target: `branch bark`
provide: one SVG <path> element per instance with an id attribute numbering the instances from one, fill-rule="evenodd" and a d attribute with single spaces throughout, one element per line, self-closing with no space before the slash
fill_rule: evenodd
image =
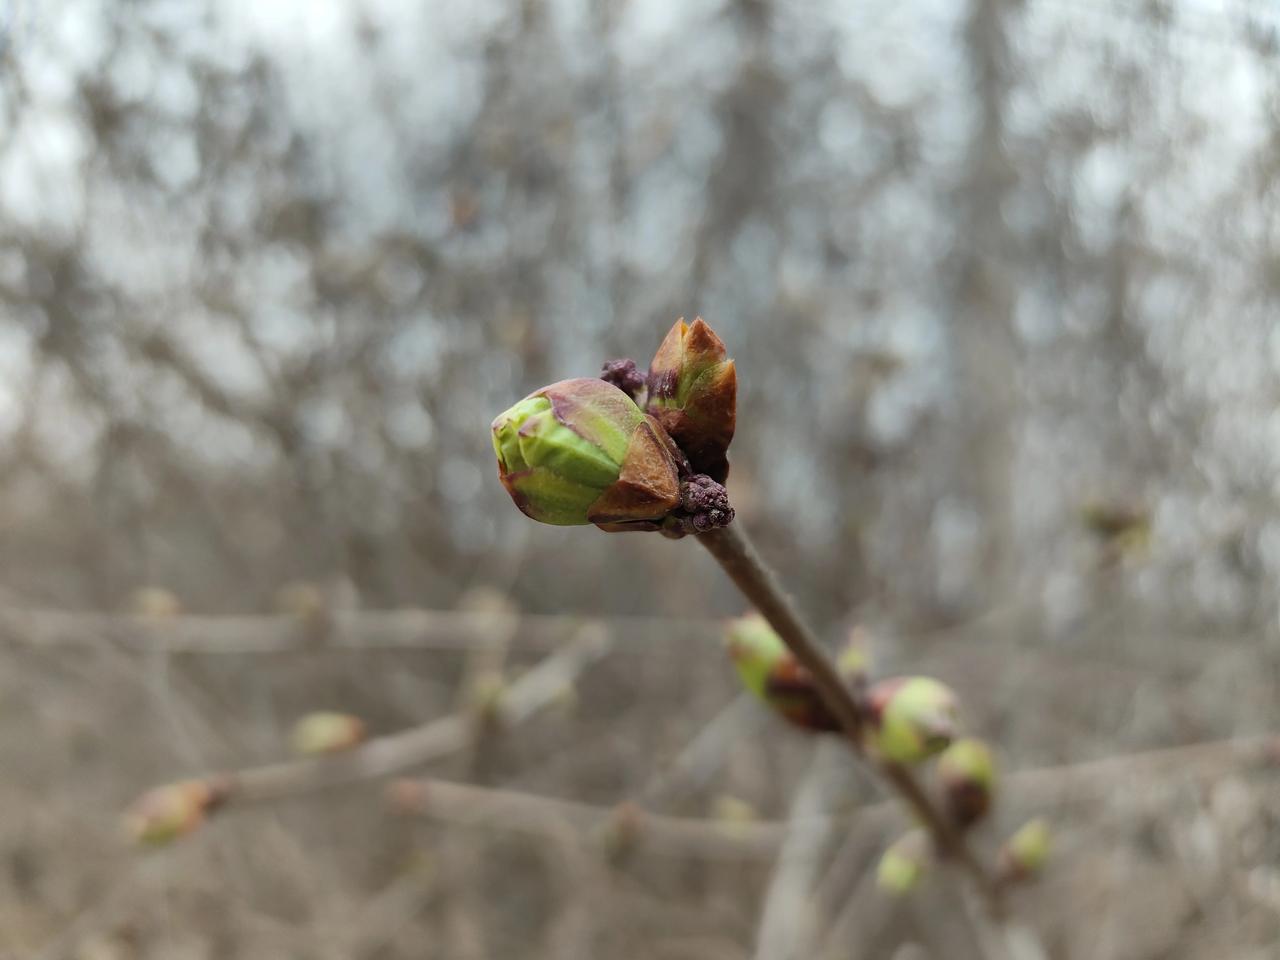
<path id="1" fill-rule="evenodd" d="M 206 776 L 226 792 L 219 809 L 232 805 L 268 801 L 394 775 L 465 748 L 472 741 L 476 720 L 463 711 L 390 735 L 373 739 L 344 754 L 331 757 L 306 758 Z M 581 672 L 606 654 L 612 644 L 606 634 L 593 631 L 538 664 L 508 688 L 498 703 L 498 719 L 501 724 L 518 725 L 559 697 Z"/>
<path id="2" fill-rule="evenodd" d="M 869 756 L 864 745 L 862 711 L 851 690 L 841 682 L 834 664 L 750 542 L 738 522 L 696 537 L 720 564 L 738 588 L 772 626 L 797 659 L 813 675 L 818 692 L 839 722 L 852 750 L 877 771 L 883 783 L 901 799 L 931 835 L 940 855 L 959 863 L 972 878 L 994 913 L 1002 909 L 1001 885 L 935 805 L 907 767 Z"/>
<path id="3" fill-rule="evenodd" d="M 821 836 L 837 831 L 848 841 L 867 831 L 883 832 L 897 822 L 899 805 L 895 799 L 871 804 L 844 815 L 796 815 L 787 820 L 730 821 L 658 814 L 630 803 L 607 806 L 534 794 L 515 789 L 487 787 L 428 778 L 399 780 L 390 794 L 400 812 L 450 824 L 545 834 L 549 824 L 568 825 L 584 835 L 626 820 L 636 845 L 656 853 L 681 857 L 771 859 L 793 837 Z M 1152 777 L 1179 774 L 1204 779 L 1265 765 L 1280 764 L 1280 734 L 1204 742 L 1015 772 L 1005 777 L 1005 784 L 1026 804 L 1052 799 L 1064 802 L 1082 801 L 1114 789 L 1117 776 Z"/>

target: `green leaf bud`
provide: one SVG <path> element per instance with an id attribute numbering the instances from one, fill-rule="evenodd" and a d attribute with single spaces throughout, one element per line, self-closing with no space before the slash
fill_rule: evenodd
<path id="1" fill-rule="evenodd" d="M 927 676 L 890 678 L 875 684 L 869 692 L 870 732 L 871 744 L 886 760 L 912 765 L 943 751 L 953 740 L 957 723 L 957 700 L 950 688 Z"/>
<path id="2" fill-rule="evenodd" d="M 204 823 L 208 815 L 226 797 L 226 787 L 207 780 L 187 780 L 155 787 L 143 794 L 131 806 L 123 818 L 126 832 L 134 842 L 157 846 L 167 844 L 194 832 Z"/>
<path id="3" fill-rule="evenodd" d="M 649 369 L 647 409 L 662 425 L 689 459 L 694 472 L 706 474 L 722 484 L 728 474 L 727 451 L 735 432 L 737 383 L 735 363 L 728 358 L 725 345 L 700 316 L 690 326 L 682 319 L 676 322 L 658 349 Z"/>
<path id="4" fill-rule="evenodd" d="M 1023 825 L 1006 841 L 1000 852 L 999 857 L 1002 873 L 1011 880 L 1018 881 L 1032 879 L 1042 871 L 1052 851 L 1052 831 L 1047 821 L 1042 818 L 1035 818 Z"/>
<path id="5" fill-rule="evenodd" d="M 987 744 L 977 738 L 962 738 L 952 743 L 939 757 L 938 772 L 948 813 L 953 823 L 961 829 L 968 828 L 986 816 L 992 805 L 996 786 L 997 772 L 993 755 Z"/>
<path id="6" fill-rule="evenodd" d="M 915 830 L 904 835 L 888 848 L 882 856 L 877 869 L 877 884 L 884 892 L 897 896 L 905 895 L 917 888 L 929 863 L 930 855 L 929 841 L 923 831 Z"/>
<path id="7" fill-rule="evenodd" d="M 317 711 L 306 715 L 299 719 L 292 730 L 290 741 L 295 752 L 304 755 L 317 755 L 341 752 L 355 747 L 365 739 L 365 725 L 359 717 L 343 713 L 328 711 Z"/>
<path id="8" fill-rule="evenodd" d="M 137 617 L 157 621 L 170 620 L 179 616 L 183 611 L 182 602 L 172 591 L 156 586 L 144 586 L 134 591 L 130 596 L 128 606 L 130 613 Z"/>
<path id="9" fill-rule="evenodd" d="M 850 632 L 845 645 L 837 655 L 836 662 L 837 671 L 843 681 L 860 695 L 864 693 L 870 681 L 871 662 L 870 645 L 870 637 L 867 630 L 861 626 L 856 626 Z"/>
<path id="10" fill-rule="evenodd" d="M 803 729 L 819 732 L 832 732 L 840 729 L 840 724 L 826 707 L 808 670 L 800 664 L 778 635 L 762 616 L 754 614 L 731 621 L 727 626 L 725 638 L 726 647 L 744 687 L 790 723 Z"/>
<path id="11" fill-rule="evenodd" d="M 492 436 L 500 478 L 517 506 L 530 518 L 556 526 L 594 523 L 607 529 L 652 528 L 680 505 L 678 450 L 659 425 L 618 388 L 600 379 L 582 378 L 555 383 L 532 393 L 493 421 Z"/>

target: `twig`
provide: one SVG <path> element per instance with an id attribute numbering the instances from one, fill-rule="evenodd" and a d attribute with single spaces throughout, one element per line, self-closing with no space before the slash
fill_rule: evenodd
<path id="1" fill-rule="evenodd" d="M 260 802 L 393 775 L 466 747 L 472 736 L 473 720 L 460 712 L 392 735 L 374 739 L 341 756 L 301 759 L 214 775 L 208 778 L 227 790 L 224 804 Z M 603 631 L 592 630 L 558 653 L 549 656 L 517 681 L 501 696 L 499 722 L 517 725 L 559 697 L 576 676 L 606 653 L 612 643 Z"/>
<path id="2" fill-rule="evenodd" d="M 861 711 L 851 691 L 842 683 L 832 662 L 741 530 L 741 523 L 735 523 L 695 538 L 715 557 L 744 595 L 769 622 L 800 663 L 812 674 L 817 689 L 825 704 L 838 720 L 854 752 L 870 762 L 931 834 L 940 853 L 961 864 L 981 889 L 992 910 L 998 912 L 1001 906 L 1000 884 L 973 853 L 963 838 L 937 809 L 910 771 L 902 765 L 869 758 L 863 745 Z"/>
<path id="3" fill-rule="evenodd" d="M 315 624 L 289 614 L 181 615 L 150 617 L 98 611 L 73 612 L 0 603 L 0 641 L 11 647 L 54 650 L 112 649 L 141 655 L 156 649 L 182 655 L 311 655 L 315 653 L 384 650 L 466 651 L 477 645 L 497 645 L 506 631 L 518 626 L 512 645 L 525 650 L 553 651 L 575 630 L 596 619 L 589 615 L 520 613 L 412 608 L 324 612 Z M 1090 632 L 1091 645 L 1072 648 L 1067 666 L 1097 665 L 1111 672 L 1126 669 L 1150 678 L 1154 669 L 1168 674 L 1200 668 L 1211 644 L 1218 655 L 1237 655 L 1249 647 L 1253 637 L 1235 636 L 1210 640 L 1193 635 L 1181 636 L 1166 633 L 1145 640 L 1160 647 L 1160 662 L 1152 663 L 1125 657 L 1123 647 L 1108 642 L 1117 624 L 1104 617 Z M 1064 660 L 1068 655 L 1020 645 L 985 629 L 1026 612 L 1024 606 L 1010 603 L 961 622 L 896 635 L 922 654 L 955 648 L 957 640 L 965 640 L 967 662 L 978 656 L 991 656 Z M 683 642 L 688 634 L 711 636 L 723 630 L 722 618 L 612 615 L 606 618 L 621 650 L 634 638 L 648 649 L 655 643 Z"/>
<path id="4" fill-rule="evenodd" d="M 674 759 L 653 773 L 636 795 L 640 803 L 653 804 L 660 798 L 666 799 L 679 790 L 683 792 L 701 787 L 718 771 L 724 762 L 730 745 L 738 739 L 751 736 L 760 722 L 768 716 L 759 710 L 750 694 L 743 692 L 719 711 L 680 752 Z"/>
<path id="5" fill-rule="evenodd" d="M 711 859 L 773 859 L 782 845 L 793 835 L 824 835 L 834 827 L 882 829 L 892 822 L 895 811 L 888 803 L 864 808 L 854 817 L 815 816 L 785 821 L 736 821 L 672 816 L 649 812 L 627 802 L 611 807 L 514 791 L 431 779 L 413 779 L 399 782 L 392 791 L 394 804 L 401 812 L 447 823 L 540 835 L 546 834 L 548 823 L 568 824 L 584 835 L 605 839 L 607 830 L 628 849 L 643 849 L 654 854 Z"/>
<path id="6" fill-rule="evenodd" d="M 741 529 L 741 523 L 734 524 L 699 535 L 695 539 L 713 555 L 742 593 L 770 623 L 803 666 L 809 670 L 826 705 L 830 709 L 857 750 L 861 753 L 862 714 L 815 635 L 810 631 L 771 572 L 765 565 Z"/>
<path id="7" fill-rule="evenodd" d="M 400 781 L 393 792 L 399 811 L 453 824 L 543 834 L 547 823 L 567 824 L 584 835 L 612 827 L 625 828 L 635 846 L 661 854 L 709 858 L 772 859 L 790 838 L 829 834 L 836 830 L 852 843 L 873 832 L 880 834 L 894 822 L 899 809 L 896 801 L 875 802 L 843 815 L 798 816 L 787 820 L 732 821 L 661 815 L 628 803 L 610 807 L 503 788 L 486 787 L 427 778 Z M 1280 735 L 1268 734 L 1254 737 L 1214 741 L 1111 757 L 1096 761 L 1018 771 L 1005 776 L 1005 784 L 1025 801 L 1054 796 L 1085 800 L 1091 792 L 1112 790 L 1119 770 L 1134 776 L 1171 772 L 1199 776 L 1217 775 L 1222 770 L 1280 762 Z"/>
<path id="8" fill-rule="evenodd" d="M 42 609 L 4 608 L 0 610 L 0 638 L 11 645 L 43 649 L 79 649 L 110 646 L 129 652 L 143 653 L 159 650 L 175 654 L 224 655 L 259 654 L 312 654 L 319 650 L 348 651 L 418 649 L 469 651 L 477 646 L 500 646 L 513 635 L 522 649 L 554 650 L 563 644 L 565 637 L 593 622 L 590 616 L 416 609 L 325 613 L 313 624 L 292 615 L 254 615 L 149 617 L 96 612 L 80 613 Z M 720 622 L 707 618 L 609 617 L 610 628 L 621 638 L 633 636 L 650 646 L 654 640 L 670 637 L 677 639 L 688 630 L 714 631 Z"/>
<path id="9" fill-rule="evenodd" d="M 826 847 L 834 830 L 792 830 L 780 849 L 762 908 L 756 943 L 755 960 L 789 960 L 808 955 L 813 932 L 812 888 Z M 819 745 L 808 770 L 792 798 L 791 819 L 803 821 L 815 819 L 826 804 L 826 789 L 834 756 L 828 749 L 837 746 L 836 742 L 828 741 Z"/>

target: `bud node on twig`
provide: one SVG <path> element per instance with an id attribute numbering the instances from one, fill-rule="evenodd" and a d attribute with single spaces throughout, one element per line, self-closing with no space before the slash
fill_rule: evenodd
<path id="1" fill-rule="evenodd" d="M 623 391 L 635 401 L 639 402 L 646 387 L 646 375 L 638 369 L 637 364 L 632 359 L 618 359 L 605 362 L 602 368 L 601 379 Z"/>

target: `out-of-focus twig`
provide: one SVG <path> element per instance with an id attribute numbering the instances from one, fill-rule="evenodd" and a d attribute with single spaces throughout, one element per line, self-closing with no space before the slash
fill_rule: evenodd
<path id="1" fill-rule="evenodd" d="M 585 834 L 608 828 L 624 831 L 631 846 L 661 854 L 710 858 L 773 858 L 791 836 L 826 835 L 835 829 L 855 840 L 872 832 L 882 834 L 896 822 L 899 804 L 884 800 L 840 815 L 801 815 L 785 820 L 730 821 L 663 815 L 626 803 L 610 807 L 508 789 L 476 786 L 429 778 L 397 781 L 390 794 L 399 811 L 451 824 L 542 834 L 550 822 L 556 825 L 555 839 L 561 837 L 565 824 Z M 1280 764 L 1280 734 L 1266 734 L 1139 752 L 1080 763 L 1031 769 L 1007 774 L 1003 782 L 1026 803 L 1052 798 L 1081 801 L 1111 790 L 1119 770 L 1127 776 L 1146 777 L 1176 774 L 1199 778 L 1261 765 Z"/>
<path id="2" fill-rule="evenodd" d="M 791 831 L 780 850 L 763 904 L 756 942 L 755 960 L 791 960 L 810 955 L 813 935 L 812 889 L 832 830 Z M 828 741 L 819 745 L 806 776 L 795 793 L 792 803 L 792 820 L 812 820 L 822 809 L 833 761 L 837 759 L 829 749 L 839 744 Z"/>
<path id="3" fill-rule="evenodd" d="M 464 748 L 473 737 L 474 720 L 465 713 L 456 713 L 398 733 L 377 738 L 339 756 L 307 758 L 210 775 L 207 779 L 219 785 L 222 806 L 273 800 L 342 785 L 390 776 Z M 517 725 L 560 697 L 580 673 L 610 650 L 611 642 L 603 629 L 592 629 L 559 652 L 552 654 L 511 685 L 502 695 L 497 708 L 500 723 Z"/>
<path id="4" fill-rule="evenodd" d="M 720 769 L 731 743 L 752 734 L 758 722 L 767 717 L 747 693 L 742 693 L 719 711 L 687 744 L 674 759 L 654 772 L 637 794 L 639 800 L 645 804 L 654 803 L 660 798 L 665 799 L 677 792 L 701 787 Z"/>
<path id="5" fill-rule="evenodd" d="M 290 615 L 204 616 L 186 615 L 157 619 L 123 614 L 70 612 L 39 609 L 0 609 L 0 638 L 12 644 L 49 649 L 109 645 L 139 653 L 155 650 L 194 654 L 313 653 L 317 650 L 419 649 L 470 650 L 479 645 L 501 646 L 511 641 L 524 649 L 554 650 L 593 618 L 574 615 L 412 609 L 328 613 L 311 623 Z M 719 632 L 721 621 L 708 618 L 609 617 L 610 631 L 619 639 L 632 635 L 649 642 L 666 637 L 680 637 L 685 631 Z"/>
<path id="6" fill-rule="evenodd" d="M 489 788 L 430 779 L 400 781 L 391 792 L 394 805 L 403 812 L 454 825 L 463 825 L 543 835 L 548 824 L 569 825 L 584 834 L 597 836 L 603 842 L 662 855 L 711 859 L 772 859 L 789 836 L 828 832 L 836 824 L 852 829 L 852 818 L 824 816 L 805 817 L 787 821 L 730 821 L 662 815 L 625 803 L 611 807 L 537 795 L 516 790 Z M 886 803 L 860 810 L 855 820 L 860 828 L 886 828 L 892 821 L 894 809 Z"/>
<path id="7" fill-rule="evenodd" d="M 207 656 L 312 654 L 317 651 L 416 650 L 464 651 L 478 645 L 498 645 L 513 626 L 512 648 L 554 651 L 591 617 L 576 615 L 404 608 L 388 610 L 328 611 L 317 622 L 305 622 L 292 615 L 181 615 L 159 618 L 104 612 L 77 612 L 0 604 L 0 643 L 39 649 L 78 649 L 110 646 L 127 653 L 146 653 L 158 648 L 170 653 Z M 1200 668 L 1209 652 L 1240 651 L 1253 641 L 1250 635 L 1214 638 L 1160 634 L 1161 664 L 1127 658 L 1123 647 L 1110 642 L 1119 626 L 1108 616 L 1091 630 L 1092 640 L 1084 649 L 1073 647 L 1068 656 L 1049 648 L 1011 643 L 1003 631 L 988 632 L 987 628 L 1026 611 L 1018 604 L 993 609 L 964 622 L 901 636 L 918 656 L 931 659 L 956 648 L 963 639 L 967 664 L 980 657 L 1019 657 L 1052 663 L 1054 668 L 1104 666 L 1109 672 L 1124 669 L 1151 679 L 1155 667 L 1167 673 Z M 689 635 L 718 637 L 723 629 L 723 618 L 610 615 L 607 620 L 620 647 L 633 638 L 646 644 L 683 642 Z"/>

